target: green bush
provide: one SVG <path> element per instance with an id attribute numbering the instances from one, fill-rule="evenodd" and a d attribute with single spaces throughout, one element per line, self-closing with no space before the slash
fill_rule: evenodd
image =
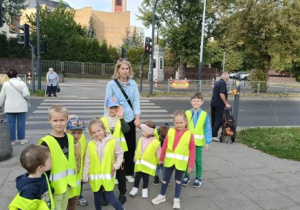
<path id="1" fill-rule="evenodd" d="M 267 72 L 262 71 L 264 70 L 256 69 L 256 68 L 252 70 L 250 76 L 250 85 L 254 92 L 258 92 L 258 91 L 263 93 L 267 92 L 267 88 L 268 88 L 267 84 L 268 76 Z"/>

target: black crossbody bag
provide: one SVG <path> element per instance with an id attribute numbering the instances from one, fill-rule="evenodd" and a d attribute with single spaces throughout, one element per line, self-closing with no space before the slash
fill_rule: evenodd
<path id="1" fill-rule="evenodd" d="M 133 107 L 131 102 L 128 96 L 121 85 L 117 79 L 114 79 L 115 82 L 118 86 L 125 98 L 132 110 L 133 110 Z"/>

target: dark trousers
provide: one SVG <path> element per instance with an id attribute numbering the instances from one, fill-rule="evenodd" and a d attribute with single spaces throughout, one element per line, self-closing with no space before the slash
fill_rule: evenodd
<path id="1" fill-rule="evenodd" d="M 46 93 L 49 95 L 51 95 L 53 92 L 54 96 L 55 94 L 56 96 L 57 86 L 53 86 L 51 83 L 51 86 L 48 86 L 47 84 L 47 89 Z"/>
<path id="2" fill-rule="evenodd" d="M 118 181 L 118 187 L 120 194 L 121 195 L 125 195 L 127 190 L 126 189 L 126 182 L 125 173 L 124 162 L 123 162 L 119 170 L 116 171 L 116 177 Z"/>
<path id="3" fill-rule="evenodd" d="M 98 192 L 94 192 L 94 199 L 95 209 L 97 210 L 101 210 L 102 208 L 102 204 L 103 194 L 105 194 L 105 196 L 108 202 L 117 210 L 124 210 L 120 202 L 115 196 L 113 191 L 112 191 L 107 192 L 106 190 L 105 192 L 103 187 L 102 186 Z"/>
<path id="4" fill-rule="evenodd" d="M 175 170 L 175 184 L 176 182 L 175 189 L 175 198 L 180 198 L 180 196 L 182 185 L 182 180 L 184 172 L 184 171 L 177 170 L 174 165 L 171 167 L 165 167 L 164 170 L 164 174 L 162 182 L 161 192 L 160 194 L 165 196 L 168 185 L 168 184 L 170 180 L 174 170 Z M 180 183 L 177 183 L 178 182 Z"/>
<path id="5" fill-rule="evenodd" d="M 218 136 L 218 132 L 220 128 L 222 125 L 222 119 L 224 111 L 224 106 L 211 106 L 211 116 L 212 132 L 212 137 L 216 137 Z"/>
<path id="6" fill-rule="evenodd" d="M 134 158 L 136 146 L 136 128 L 134 124 L 134 120 L 130 122 L 127 122 L 130 127 L 130 131 L 124 134 L 125 139 L 127 143 L 128 151 L 124 153 L 125 165 L 124 163 L 125 169 L 125 175 L 133 175 L 134 173 Z"/>
<path id="7" fill-rule="evenodd" d="M 143 189 L 144 189 L 148 188 L 149 182 L 149 174 L 147 174 L 143 172 L 136 172 L 134 182 L 134 187 L 137 188 L 139 187 L 140 179 L 143 178 Z"/>

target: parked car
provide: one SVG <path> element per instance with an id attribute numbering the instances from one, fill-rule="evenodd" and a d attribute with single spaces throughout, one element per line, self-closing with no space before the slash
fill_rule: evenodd
<path id="1" fill-rule="evenodd" d="M 229 73 L 229 78 L 234 79 L 236 78 L 237 72 L 231 72 L 233 73 Z"/>
<path id="2" fill-rule="evenodd" d="M 244 72 L 238 72 L 237 75 L 237 79 L 242 80 L 248 80 L 248 79 L 250 75 L 250 73 Z"/>

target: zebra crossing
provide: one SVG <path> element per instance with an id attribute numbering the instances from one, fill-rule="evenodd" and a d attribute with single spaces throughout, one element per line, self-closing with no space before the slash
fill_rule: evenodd
<path id="1" fill-rule="evenodd" d="M 64 105 L 67 109 L 69 114 L 75 114 L 84 119 L 87 125 L 91 119 L 95 117 L 101 117 L 104 113 L 104 99 L 100 100 L 94 99 L 45 99 L 33 112 L 27 119 L 26 124 L 27 135 L 33 136 L 38 135 L 44 135 L 48 133 L 51 129 L 48 120 L 48 110 L 52 105 L 56 104 L 60 104 Z M 142 122 L 148 120 L 152 120 L 156 125 L 160 125 L 168 122 L 168 123 L 172 122 L 172 114 L 168 113 L 168 111 L 164 109 L 147 99 L 141 99 L 140 102 L 141 111 L 142 113 L 140 117 Z"/>

